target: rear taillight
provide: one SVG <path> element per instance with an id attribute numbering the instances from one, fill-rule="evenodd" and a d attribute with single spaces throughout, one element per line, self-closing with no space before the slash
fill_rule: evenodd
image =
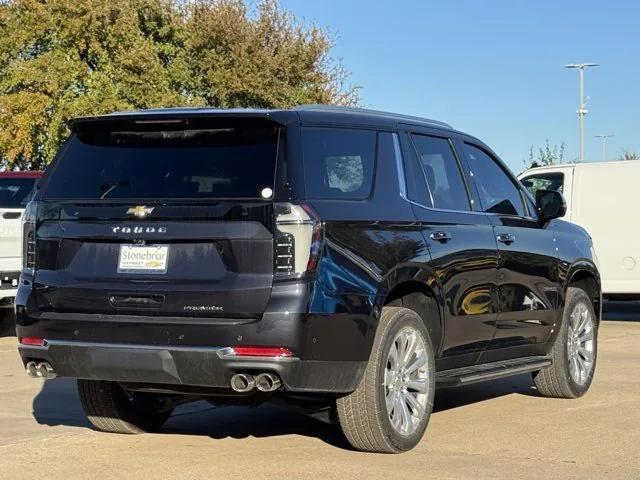
<path id="1" fill-rule="evenodd" d="M 39 337 L 20 337 L 18 342 L 22 345 L 33 346 L 43 346 L 45 345 L 45 341 L 43 338 Z"/>
<path id="2" fill-rule="evenodd" d="M 316 268 L 321 248 L 322 232 L 321 224 L 317 216 L 309 206 L 280 203 L 275 205 L 275 221 L 276 230 L 274 242 L 274 268 L 276 277 L 283 278 L 295 277 L 314 270 Z"/>
<path id="3" fill-rule="evenodd" d="M 23 268 L 28 269 L 34 269 L 36 265 L 36 204 L 30 201 L 27 205 L 22 218 L 22 234 L 23 242 L 22 246 Z"/>

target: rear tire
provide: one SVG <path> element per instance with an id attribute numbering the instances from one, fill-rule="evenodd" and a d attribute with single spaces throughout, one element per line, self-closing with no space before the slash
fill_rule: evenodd
<path id="1" fill-rule="evenodd" d="M 337 411 L 340 424 L 349 443 L 357 450 L 384 453 L 397 453 L 409 450 L 416 446 L 423 437 L 432 411 L 435 386 L 435 370 L 433 349 L 430 337 L 423 321 L 418 314 L 410 309 L 392 306 L 383 308 L 367 368 L 357 389 L 352 393 L 337 400 Z M 419 363 L 421 367 L 416 370 L 410 370 Z"/>
<path id="2" fill-rule="evenodd" d="M 549 355 L 553 362 L 551 366 L 533 374 L 535 384 L 539 393 L 546 397 L 559 398 L 578 398 L 587 392 L 592 382 L 596 366 L 597 348 L 598 318 L 595 313 L 592 303 L 587 294 L 579 288 L 568 288 L 562 322 L 556 339 Z"/>
<path id="3" fill-rule="evenodd" d="M 105 432 L 129 434 L 138 434 L 157 430 L 164 424 L 171 414 L 173 409 L 161 409 L 157 401 L 157 397 L 152 394 L 133 392 L 127 392 L 115 382 L 84 380 L 78 380 L 78 389 L 81 402 L 88 419 L 93 426 L 99 430 Z"/>
<path id="4" fill-rule="evenodd" d="M 0 309 L 0 337 L 11 336 L 15 336 L 15 315 L 13 309 L 6 308 Z"/>

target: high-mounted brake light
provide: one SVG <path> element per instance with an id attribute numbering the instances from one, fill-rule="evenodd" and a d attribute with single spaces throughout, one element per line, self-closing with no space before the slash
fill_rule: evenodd
<path id="1" fill-rule="evenodd" d="M 275 273 L 277 277 L 284 278 L 301 275 L 314 270 L 317 265 L 321 248 L 322 233 L 321 222 L 313 210 L 307 205 L 298 205 L 282 203 L 275 205 L 276 229 L 274 255 L 275 253 Z"/>
<path id="2" fill-rule="evenodd" d="M 45 342 L 46 341 L 42 338 L 38 337 L 20 337 L 18 342 L 22 345 L 33 346 L 44 346 Z"/>
<path id="3" fill-rule="evenodd" d="M 260 357 L 292 357 L 293 353 L 289 349 L 282 347 L 254 347 L 250 346 L 248 347 L 244 346 L 242 347 L 233 347 L 233 356 Z"/>

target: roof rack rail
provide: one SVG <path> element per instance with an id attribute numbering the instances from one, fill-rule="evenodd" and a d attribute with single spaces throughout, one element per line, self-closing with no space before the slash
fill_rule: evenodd
<path id="1" fill-rule="evenodd" d="M 353 107 L 321 104 L 303 104 L 293 107 L 293 110 L 302 111 L 312 111 L 343 112 L 364 114 L 386 116 L 408 121 L 418 121 L 431 124 L 437 126 L 448 128 L 453 128 L 450 124 L 440 121 L 426 118 L 395 113 L 357 107 Z"/>

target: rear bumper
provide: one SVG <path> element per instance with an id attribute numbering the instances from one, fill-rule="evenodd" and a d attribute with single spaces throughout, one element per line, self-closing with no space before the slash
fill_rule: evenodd
<path id="1" fill-rule="evenodd" d="M 355 390 L 366 367 L 366 362 L 356 361 L 320 361 L 281 357 L 237 357 L 229 353 L 230 349 L 222 347 L 172 347 L 63 341 L 47 341 L 44 347 L 19 345 L 19 351 L 24 364 L 32 360 L 48 361 L 58 376 L 94 380 L 102 380 L 126 383 L 174 385 L 229 389 L 232 375 L 240 372 L 251 373 L 273 372 L 282 379 L 285 390 L 295 392 L 350 392 Z"/>
<path id="2" fill-rule="evenodd" d="M 45 347 L 19 346 L 23 361 L 38 360 L 48 361 L 58 376 L 150 385 L 173 385 L 230 389 L 231 376 L 240 372 L 273 372 L 279 375 L 286 390 L 294 392 L 349 392 L 355 390 L 366 367 L 375 334 L 376 319 L 372 314 L 372 302 L 367 298 L 351 294 L 327 296 L 311 282 L 274 284 L 268 307 L 260 318 L 159 317 L 152 315 L 129 315 L 82 312 L 41 311 L 37 306 L 35 288 L 24 274 L 16 298 L 16 328 L 18 337 L 38 337 L 48 341 Z M 239 346 L 265 346 L 288 348 L 296 358 L 229 357 L 224 355 L 224 349 Z"/>

